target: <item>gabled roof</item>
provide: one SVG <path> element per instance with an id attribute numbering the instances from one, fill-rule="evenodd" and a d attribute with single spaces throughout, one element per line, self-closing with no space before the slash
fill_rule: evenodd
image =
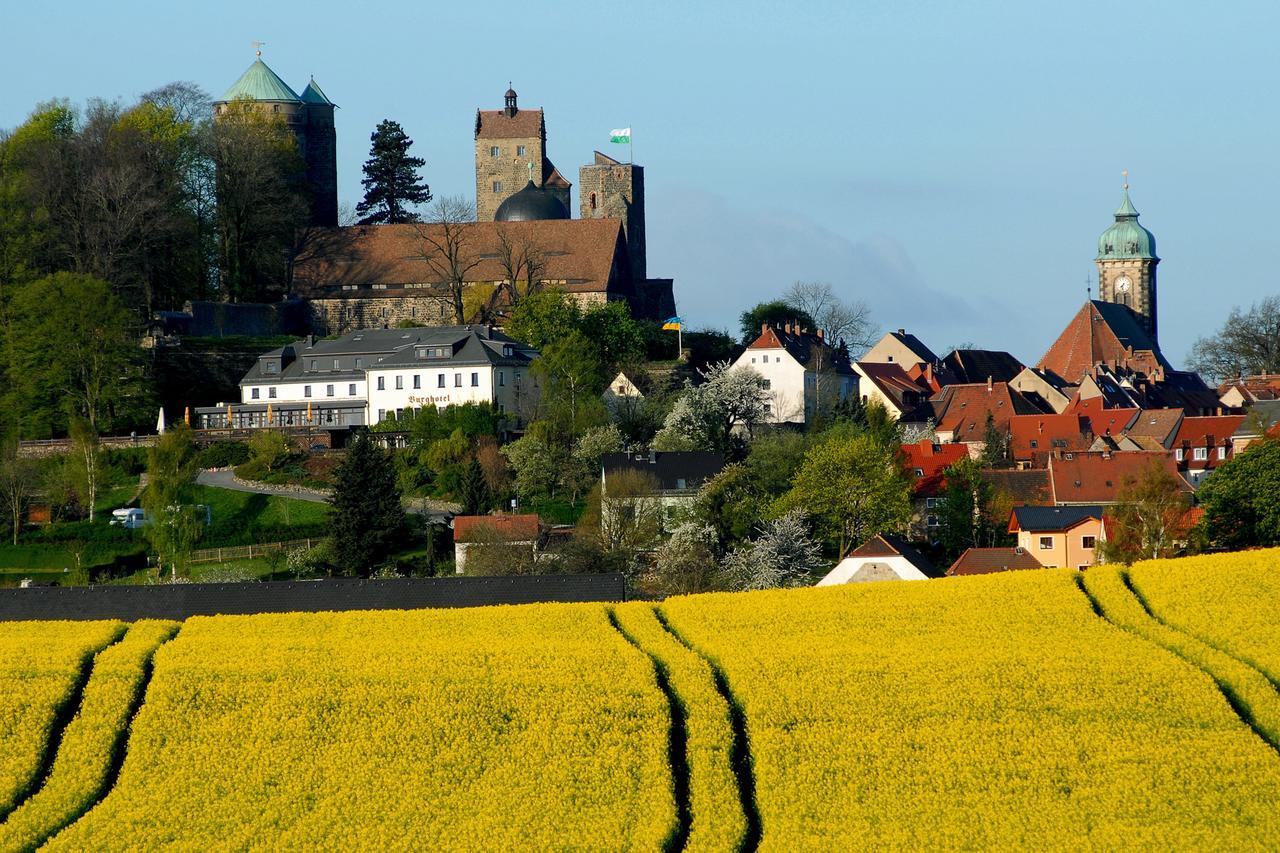
<path id="1" fill-rule="evenodd" d="M 656 478 L 662 491 L 686 491 L 695 490 L 722 470 L 725 464 L 722 454 L 708 451 L 681 451 L 675 452 L 625 453 L 609 453 L 602 456 L 601 463 L 606 485 L 610 476 L 622 471 L 638 471 L 650 474 Z"/>
<path id="2" fill-rule="evenodd" d="M 1260 400 L 1250 406 L 1235 434 L 1240 437 L 1256 437 L 1266 434 L 1280 422 L 1280 400 Z"/>
<path id="3" fill-rule="evenodd" d="M 1031 532 L 1058 532 L 1068 530 L 1090 519 L 1101 521 L 1103 517 L 1103 510 L 1102 506 L 1019 506 L 1012 509 L 1009 527 L 1010 532 L 1026 531 Z"/>
<path id="4" fill-rule="evenodd" d="M 1246 420 L 1246 415 L 1186 417 L 1180 423 L 1170 446 L 1175 449 L 1212 448 L 1232 446 L 1232 437 Z M 1216 467 L 1218 461 L 1215 454 L 1208 454 L 1205 467 Z"/>
<path id="5" fill-rule="evenodd" d="M 445 244 L 443 226 L 435 224 L 400 224 L 392 225 L 367 225 L 314 229 L 295 266 L 295 293 L 310 299 L 355 297 L 350 289 L 366 291 L 379 284 L 379 290 L 357 294 L 363 297 L 396 296 L 448 296 L 448 289 L 439 269 L 445 266 L 439 246 Z M 464 258 L 475 263 L 465 277 L 468 283 L 502 281 L 507 277 L 502 265 L 502 233 L 516 246 L 531 245 L 541 251 L 546 262 L 542 278 L 569 293 L 606 291 L 626 296 L 632 292 L 620 219 L 602 218 L 507 222 L 468 222 L 460 225 Z"/>
<path id="6" fill-rule="evenodd" d="M 873 537 L 861 546 L 850 553 L 847 558 L 880 558 L 902 556 L 927 575 L 932 576 L 935 571 L 934 564 L 921 551 L 901 537 L 890 534 L 880 534 Z"/>
<path id="7" fill-rule="evenodd" d="M 1047 504 L 1052 502 L 1048 469 L 984 469 L 981 473 L 982 479 L 991 484 L 998 493 L 1008 497 L 1012 505 L 1028 505 Z"/>
<path id="8" fill-rule="evenodd" d="M 914 409 L 926 400 L 932 390 L 911 378 L 899 363 L 857 362 L 857 371 L 869 381 L 904 414 Z"/>
<path id="9" fill-rule="evenodd" d="M 1010 419 L 1015 415 L 1040 413 L 1036 406 L 1004 382 L 948 385 L 931 400 L 938 433 L 949 433 L 952 442 L 981 442 L 985 433 L 987 414 L 991 413 L 997 430 L 1008 432 Z"/>
<path id="10" fill-rule="evenodd" d="M 1025 367 L 1009 352 L 977 349 L 957 349 L 948 354 L 943 360 L 943 365 L 955 383 L 960 384 L 983 383 L 989 378 L 999 382 L 1011 382 Z"/>
<path id="11" fill-rule="evenodd" d="M 1184 410 L 1176 408 L 1170 409 L 1142 409 L 1124 431 L 1127 436 L 1134 439 L 1143 438 L 1153 439 L 1164 448 L 1170 447 L 1172 439 L 1185 415 Z"/>
<path id="12" fill-rule="evenodd" d="M 829 344 L 822 334 L 791 327 L 778 328 L 774 326 L 763 327 L 760 335 L 748 346 L 747 350 L 782 349 L 807 371 L 821 369 L 845 375 L 853 373 L 846 351 L 842 354 L 840 349 Z"/>
<path id="13" fill-rule="evenodd" d="M 946 572 L 946 576 L 956 576 L 985 574 L 1013 570 L 1036 569 L 1044 567 L 1025 549 L 1017 546 L 1007 548 L 969 548 L 956 560 Z"/>
<path id="14" fill-rule="evenodd" d="M 1156 345 L 1138 323 L 1136 315 L 1126 306 L 1092 299 L 1083 306 L 1038 363 L 1037 367 L 1051 371 L 1069 383 L 1077 383 L 1098 364 L 1119 365 L 1149 374 L 1158 368 L 1171 369 Z"/>
<path id="15" fill-rule="evenodd" d="M 1101 397 L 1083 398 L 1076 396 L 1068 405 L 1062 414 L 1072 414 L 1084 418 L 1091 433 L 1096 436 L 1119 436 L 1133 423 L 1140 410 L 1136 408 L 1106 408 L 1106 399 Z"/>
<path id="16" fill-rule="evenodd" d="M 1153 464 L 1161 467 L 1178 482 L 1180 490 L 1190 492 L 1191 488 L 1179 474 L 1175 462 L 1168 453 L 1135 451 L 1112 453 L 1075 453 L 1050 458 L 1048 467 L 1054 504 L 1114 504 L 1129 480 L 1138 480 Z"/>
<path id="17" fill-rule="evenodd" d="M 568 189 L 573 186 L 552 163 L 550 160 L 544 157 L 543 164 L 543 181 L 542 185 L 544 188 L 561 189 Z"/>
<path id="18" fill-rule="evenodd" d="M 540 534 L 540 520 L 537 514 L 457 516 L 453 519 L 454 542 L 459 543 L 479 542 L 523 542 L 536 541 Z"/>
<path id="19" fill-rule="evenodd" d="M 300 102 L 299 96 L 259 58 L 255 61 L 225 93 L 218 102 L 226 102 L 245 98 L 257 101 L 296 103 Z"/>
<path id="20" fill-rule="evenodd" d="M 917 356 L 918 360 L 923 363 L 932 364 L 939 362 L 938 357 L 915 335 L 901 329 L 887 333 Z"/>
<path id="21" fill-rule="evenodd" d="M 476 139 L 500 139 L 545 138 L 545 129 L 543 109 L 517 109 L 514 115 L 508 116 L 505 110 L 477 110 L 475 133 Z"/>
<path id="22" fill-rule="evenodd" d="M 1010 419 L 1011 449 L 1015 460 L 1042 464 L 1050 454 L 1059 451 L 1086 451 L 1092 443 L 1092 434 L 1089 427 L 1089 421 L 1075 414 L 1058 414 L 1019 415 Z"/>
<path id="23" fill-rule="evenodd" d="M 933 497 L 941 493 L 945 486 L 944 471 L 950 466 L 963 459 L 968 458 L 968 448 L 962 444 L 937 444 L 927 438 L 918 443 L 901 445 L 904 466 L 908 477 L 913 482 L 913 493 L 915 497 Z"/>

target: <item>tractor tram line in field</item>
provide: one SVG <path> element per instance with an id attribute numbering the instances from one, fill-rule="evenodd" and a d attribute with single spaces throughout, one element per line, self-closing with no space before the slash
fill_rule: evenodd
<path id="1" fill-rule="evenodd" d="M 1273 683 L 1259 669 L 1188 632 L 1172 626 L 1153 612 L 1148 603 L 1134 587 L 1128 569 L 1096 567 L 1077 578 L 1078 585 L 1099 616 L 1110 624 L 1169 652 L 1205 674 L 1215 685 L 1230 708 L 1251 731 L 1280 757 L 1280 694 Z"/>

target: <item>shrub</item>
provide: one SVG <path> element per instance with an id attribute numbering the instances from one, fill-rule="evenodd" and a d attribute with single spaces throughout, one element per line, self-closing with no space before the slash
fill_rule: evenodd
<path id="1" fill-rule="evenodd" d="M 250 457 L 249 447 L 241 442 L 226 440 L 220 440 L 202 449 L 197 455 L 198 464 L 203 469 L 235 467 L 246 463 Z"/>

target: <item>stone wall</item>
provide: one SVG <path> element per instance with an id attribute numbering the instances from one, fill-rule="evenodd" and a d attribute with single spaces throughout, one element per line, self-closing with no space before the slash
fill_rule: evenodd
<path id="1" fill-rule="evenodd" d="M 476 185 L 476 222 L 492 221 L 499 205 L 507 198 L 524 187 L 529 180 L 529 164 L 533 164 L 533 180 L 536 186 L 542 186 L 543 176 L 544 144 L 538 137 L 523 138 L 476 138 L 475 143 Z M 494 192 L 493 185 L 495 181 L 501 182 L 501 191 Z M 495 158 L 490 151 L 495 146 L 499 152 Z M 524 155 L 518 153 L 520 145 L 524 148 Z"/>
<path id="2" fill-rule="evenodd" d="M 424 326 L 441 326 L 454 325 L 453 305 L 449 297 L 437 296 L 371 295 L 309 300 L 311 330 L 316 334 L 324 336 L 343 334 L 362 329 L 392 328 L 405 321 Z M 609 298 L 604 290 L 569 294 L 584 310 L 606 304 Z"/>
<path id="3" fill-rule="evenodd" d="M 595 164 L 582 166 L 579 171 L 580 219 L 609 218 L 622 220 L 631 266 L 632 280 L 637 283 L 645 281 L 647 274 L 645 223 L 644 177 L 643 167 L 632 164 L 619 164 L 597 154 Z"/>

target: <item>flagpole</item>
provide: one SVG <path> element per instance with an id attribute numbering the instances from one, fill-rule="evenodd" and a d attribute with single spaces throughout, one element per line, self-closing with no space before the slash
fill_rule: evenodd
<path id="1" fill-rule="evenodd" d="M 634 164 L 634 134 L 633 127 L 629 125 L 629 129 L 632 132 L 628 134 L 629 155 L 629 164 Z"/>

